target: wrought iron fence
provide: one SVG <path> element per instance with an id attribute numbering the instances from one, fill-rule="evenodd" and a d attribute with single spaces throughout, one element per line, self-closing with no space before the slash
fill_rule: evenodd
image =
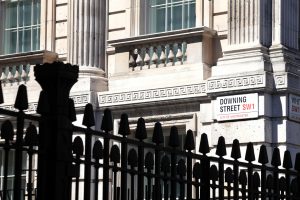
<path id="1" fill-rule="evenodd" d="M 0 114 L 4 116 L 1 128 L 1 139 L 0 148 L 3 153 L 1 165 L 1 199 L 48 199 L 123 200 L 194 199 L 291 199 L 300 199 L 300 154 L 296 155 L 294 165 L 289 151 L 285 151 L 282 164 L 279 148 L 273 148 L 272 159 L 268 159 L 267 147 L 263 144 L 256 159 L 252 142 L 248 143 L 244 157 L 245 161 L 241 161 L 242 154 L 238 140 L 234 140 L 232 144 L 230 158 L 224 157 L 227 155 L 225 137 L 219 137 L 215 155 L 211 155 L 207 135 L 203 133 L 197 150 L 192 130 L 188 130 L 185 137 L 184 150 L 179 149 L 178 131 L 175 126 L 171 128 L 168 146 L 163 146 L 164 138 L 161 124 L 157 122 L 154 127 L 152 142 L 145 142 L 148 135 L 144 118 L 139 118 L 135 131 L 130 129 L 127 115 L 122 113 L 117 136 L 113 134 L 113 121 L 110 109 L 105 109 L 100 131 L 92 130 L 95 125 L 94 112 L 91 104 L 86 105 L 82 123 L 85 128 L 70 124 L 77 119 L 73 101 L 68 97 L 69 91 L 78 72 L 60 63 L 36 67 L 36 76 L 43 89 L 41 93 L 37 109 L 38 115 L 30 115 L 25 113 L 28 106 L 26 87 L 21 85 L 17 94 L 15 106 L 18 111 L 11 111 L 0 108 Z M 54 79 L 56 84 L 49 85 L 44 82 L 50 72 L 46 70 L 61 70 Z M 133 131 L 134 137 L 128 137 Z M 67 75 L 61 75 L 67 70 Z M 12 163 L 12 154 L 15 159 Z M 7 186 L 12 182 L 12 187 Z M 1 104 L 4 98 L 0 98 Z"/>
<path id="2" fill-rule="evenodd" d="M 210 150 L 206 133 L 201 135 L 199 150 L 195 148 L 193 132 L 188 130 L 185 138 L 184 151 L 177 149 L 179 145 L 177 128 L 175 126 L 171 128 L 168 147 L 163 147 L 164 140 L 161 124 L 156 122 L 151 143 L 142 142 L 147 138 L 147 131 L 145 127 L 145 121 L 142 117 L 138 121 L 134 139 L 126 137 L 132 132 L 129 127 L 127 114 L 122 114 L 118 132 L 119 136 L 111 134 L 112 128 L 112 122 L 110 110 L 105 110 L 101 128 L 103 132 L 90 129 L 95 125 L 92 107 L 89 103 L 86 107 L 83 123 L 87 128 L 74 127 L 74 132 L 85 134 L 85 146 L 81 136 L 76 136 L 73 142 L 73 150 L 77 172 L 75 189 L 76 193 L 75 200 L 79 199 L 79 167 L 84 164 L 84 184 L 90 186 L 84 189 L 84 199 L 90 199 L 91 167 L 95 170 L 94 192 L 99 190 L 98 176 L 99 170 L 103 172 L 103 185 L 103 197 L 98 196 L 98 191 L 91 195 L 97 199 L 112 199 L 116 200 L 125 199 L 131 200 L 138 199 L 226 199 L 299 199 L 299 189 L 300 154 L 297 154 L 294 169 L 289 151 L 285 151 L 282 166 L 279 148 L 274 148 L 271 159 L 269 160 L 266 145 L 261 146 L 257 164 L 253 163 L 256 159 L 252 142 L 248 143 L 245 156 L 246 163 L 238 160 L 242 157 L 238 139 L 234 140 L 232 145 L 230 159 L 225 159 L 226 153 L 226 146 L 224 137 L 220 137 L 216 149 L 216 156 L 208 156 Z M 89 137 L 95 137 L 94 141 Z"/>

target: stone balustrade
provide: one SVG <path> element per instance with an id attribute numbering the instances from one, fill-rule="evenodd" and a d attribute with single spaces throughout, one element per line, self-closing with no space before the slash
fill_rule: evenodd
<path id="1" fill-rule="evenodd" d="M 20 64 L 22 65 L 14 66 L 5 66 L 1 68 L 1 75 L 0 79 L 2 82 L 3 83 L 7 83 L 22 82 L 22 81 L 26 82 L 29 80 L 30 64 Z"/>
<path id="2" fill-rule="evenodd" d="M 33 52 L 21 53 L 16 54 L 2 55 L 0 57 L 0 79 L 4 86 L 10 85 L 16 83 L 25 83 L 30 80 L 30 75 L 32 71 L 32 66 L 48 62 L 50 63 L 56 60 L 57 59 L 57 55 L 58 54 L 47 51 L 37 51 Z"/>
<path id="3" fill-rule="evenodd" d="M 113 65 L 109 70 L 110 75 L 142 70 L 190 64 L 201 63 L 205 63 L 209 65 L 215 63 L 215 59 L 208 55 L 212 50 L 213 43 L 216 36 L 216 32 L 205 27 L 194 28 L 174 31 L 159 33 L 138 36 L 116 40 L 109 40 L 107 49 L 108 57 L 108 63 L 115 63 L 115 69 Z"/>
<path id="4" fill-rule="evenodd" d="M 169 42 L 157 44 L 145 44 L 144 46 L 138 47 L 129 51 L 130 52 L 129 59 L 129 66 L 134 70 L 141 69 L 145 69 L 161 67 L 177 65 L 182 65 L 187 58 L 186 49 L 187 51 L 187 42 L 178 40 L 180 41 Z"/>

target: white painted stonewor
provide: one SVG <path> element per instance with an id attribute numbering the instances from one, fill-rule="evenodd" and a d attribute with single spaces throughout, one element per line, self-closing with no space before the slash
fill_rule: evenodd
<path id="1" fill-rule="evenodd" d="M 69 39 L 68 62 L 81 66 L 88 67 L 95 67 L 104 69 L 105 59 L 105 36 L 106 8 L 105 1 L 89 0 L 75 0 L 70 2 L 70 16 L 69 31 L 70 35 Z"/>
<path id="2" fill-rule="evenodd" d="M 271 4 L 266 2 L 266 0 L 228 0 L 228 6 L 229 10 L 228 13 L 229 17 L 228 18 L 228 44 L 232 45 L 255 44 L 253 45 L 261 44 L 265 46 L 270 46 L 271 38 Z"/>
<path id="3" fill-rule="evenodd" d="M 275 3 L 273 9 L 273 31 L 272 29 L 273 35 L 273 45 L 281 44 L 285 46 L 290 47 L 294 49 L 299 49 L 299 42 L 300 20 L 300 4 L 299 0 L 286 0 L 284 1 L 274 0 Z"/>

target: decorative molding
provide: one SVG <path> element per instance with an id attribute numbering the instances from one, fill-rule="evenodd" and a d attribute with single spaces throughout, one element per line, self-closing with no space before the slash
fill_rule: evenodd
<path id="1" fill-rule="evenodd" d="M 125 104 L 145 102 L 159 101 L 176 99 L 202 96 L 206 96 L 206 83 L 201 83 L 197 84 L 181 86 L 161 88 L 145 90 L 134 91 L 115 93 L 104 94 L 102 93 L 98 93 L 98 100 L 101 107 L 106 106 L 118 105 Z"/>
<path id="2" fill-rule="evenodd" d="M 82 94 L 78 95 L 73 95 L 69 97 L 74 100 L 75 108 L 84 106 L 88 103 L 90 103 L 91 95 L 89 94 Z M 24 113 L 35 113 L 37 108 L 38 104 L 37 102 L 32 102 L 28 103 L 28 109 L 24 111 L 26 112 Z M 13 107 L 15 106 L 13 105 L 2 105 L 4 106 L 0 106 L 0 108 L 2 108 L 8 110 L 15 111 L 19 111 Z"/>
<path id="3" fill-rule="evenodd" d="M 266 74 L 256 74 L 254 75 L 242 76 L 238 77 L 222 78 L 218 79 L 214 79 L 208 80 L 207 85 L 207 93 L 212 93 L 228 91 L 237 90 L 242 90 L 256 88 L 260 88 L 265 87 L 267 86 L 266 81 Z"/>
<path id="4" fill-rule="evenodd" d="M 204 97 L 208 95 L 212 95 L 214 93 L 218 94 L 222 93 L 235 92 L 243 90 L 266 90 L 271 91 L 274 87 L 274 81 L 276 87 L 280 87 L 287 82 L 285 75 L 278 75 L 274 76 L 273 74 L 264 72 L 266 73 L 222 78 L 215 79 L 211 79 L 201 83 L 192 85 L 178 86 L 172 87 L 151 89 L 147 90 L 131 91 L 114 93 L 108 92 L 98 92 L 98 98 L 99 106 L 103 107 L 129 104 L 150 102 L 168 100 L 177 99 L 181 99 L 193 97 Z"/>
<path id="5" fill-rule="evenodd" d="M 274 77 L 275 84 L 276 88 L 288 87 L 287 86 L 287 75 L 286 73 L 284 74 L 275 74 Z"/>
<path id="6" fill-rule="evenodd" d="M 35 113 L 37 108 L 38 103 L 36 102 L 30 102 L 32 103 L 28 103 L 28 109 L 24 111 L 24 112 L 28 114 L 29 113 Z M 15 111 L 19 111 L 13 107 L 15 106 L 13 105 L 4 105 L 0 107 L 1 108 L 8 110 Z"/>
<path id="7" fill-rule="evenodd" d="M 74 95 L 70 96 L 71 100 L 72 98 L 73 100 L 76 108 L 77 107 L 80 105 L 84 104 L 84 105 L 88 103 L 90 103 L 90 94 L 82 94 L 78 95 Z"/>

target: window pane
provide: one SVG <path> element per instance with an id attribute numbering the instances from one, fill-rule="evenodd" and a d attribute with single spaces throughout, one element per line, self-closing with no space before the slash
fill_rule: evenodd
<path id="1" fill-rule="evenodd" d="M 19 3 L 15 2 L 12 2 L 14 3 L 8 3 L 6 8 L 7 12 L 6 23 L 6 28 L 16 28 L 17 26 L 17 4 Z"/>
<path id="2" fill-rule="evenodd" d="M 165 8 L 161 8 L 157 10 L 156 21 L 156 32 L 161 32 L 165 31 Z"/>
<path id="3" fill-rule="evenodd" d="M 25 31 L 22 29 L 18 32 L 19 36 L 18 40 L 19 38 L 19 44 L 18 42 L 19 46 L 18 52 L 23 52 L 24 46 L 23 42 L 24 38 L 23 36 L 24 36 L 23 32 Z"/>
<path id="4" fill-rule="evenodd" d="M 196 10 L 195 6 L 195 2 L 191 4 L 189 14 L 189 28 L 191 27 L 195 27 L 196 25 L 196 14 L 195 10 Z"/>
<path id="5" fill-rule="evenodd" d="M 24 10 L 24 19 L 23 17 L 24 22 L 24 26 L 28 26 L 31 25 L 32 21 L 31 20 L 32 12 L 31 14 L 32 9 L 31 5 L 31 1 L 25 1 L 24 4 L 23 8 Z"/>
<path id="6" fill-rule="evenodd" d="M 4 41 L 6 42 L 5 49 L 5 53 L 9 53 L 8 54 L 12 53 L 16 53 L 17 37 L 17 31 L 15 30 L 11 31 L 6 31 L 5 36 L 6 40 Z"/>
<path id="7" fill-rule="evenodd" d="M 33 1 L 35 2 L 34 9 L 34 13 L 33 24 L 40 24 L 40 2 L 38 1 Z"/>
<path id="8" fill-rule="evenodd" d="M 25 30 L 24 31 L 24 38 L 23 42 L 24 46 L 23 52 L 26 52 L 31 50 L 31 30 L 29 29 Z"/>
<path id="9" fill-rule="evenodd" d="M 24 8 L 23 10 L 24 4 L 22 0 L 20 3 L 19 1 L 19 13 L 18 14 L 19 18 L 18 22 L 19 26 L 20 27 L 24 26 L 24 19 L 23 21 L 24 17 L 24 13 L 25 15 L 24 10 Z"/>
<path id="10" fill-rule="evenodd" d="M 195 25 L 196 18 L 195 13 L 195 2 L 190 2 L 192 3 L 189 3 L 185 5 L 184 14 L 184 28 L 188 28 L 196 26 Z"/>
<path id="11" fill-rule="evenodd" d="M 182 25 L 182 5 L 177 5 L 173 7 L 172 14 L 172 22 L 173 28 L 172 30 L 182 29 L 183 28 Z"/>
<path id="12" fill-rule="evenodd" d="M 166 0 L 156 0 L 156 5 L 165 4 L 166 2 Z"/>
<path id="13" fill-rule="evenodd" d="M 40 28 L 34 28 L 32 33 L 33 37 L 32 44 L 33 48 L 32 46 L 33 49 L 31 50 L 38 50 L 39 48 L 39 44 L 40 32 Z"/>
<path id="14" fill-rule="evenodd" d="M 170 5 L 167 10 L 167 31 L 171 31 L 172 29 L 172 20 L 171 22 L 172 16 L 171 18 L 172 14 L 172 8 Z"/>
<path id="15" fill-rule="evenodd" d="M 149 20 L 150 32 L 156 32 L 169 31 L 193 27 L 195 26 L 195 0 L 151 0 L 150 3 L 149 16 L 150 14 Z"/>

